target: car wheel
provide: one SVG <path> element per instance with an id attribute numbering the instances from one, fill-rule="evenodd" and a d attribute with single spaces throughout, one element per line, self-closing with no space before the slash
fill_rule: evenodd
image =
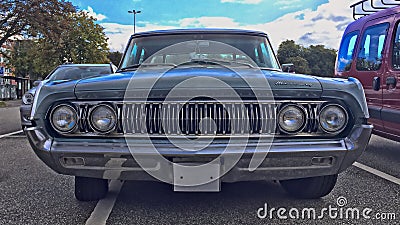
<path id="1" fill-rule="evenodd" d="M 80 201 L 93 201 L 101 199 L 105 197 L 108 191 L 108 180 L 104 179 L 92 178 L 82 177 L 76 176 L 75 179 L 75 197 Z"/>
<path id="2" fill-rule="evenodd" d="M 328 175 L 324 176 L 305 178 L 288 180 L 284 180 L 280 181 L 283 188 L 290 194 L 296 197 L 301 198 L 312 199 L 319 198 L 325 196 L 331 192 L 335 185 L 337 180 L 338 175 Z"/>

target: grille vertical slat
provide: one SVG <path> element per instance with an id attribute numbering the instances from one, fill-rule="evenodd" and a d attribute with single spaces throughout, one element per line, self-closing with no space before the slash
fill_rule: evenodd
<path id="1" fill-rule="evenodd" d="M 121 131 L 126 134 L 148 134 L 152 135 L 156 134 L 181 135 L 217 135 L 262 134 L 274 134 L 277 132 L 276 125 L 276 114 L 280 104 L 271 102 L 254 103 L 250 102 L 243 103 L 233 102 L 190 102 L 186 103 L 180 102 L 145 102 L 141 103 L 123 103 L 121 109 Z M 301 105 L 306 109 L 308 116 L 307 125 L 303 132 L 315 132 L 318 130 L 317 113 L 318 104 L 313 104 L 305 103 Z M 83 108 L 80 116 L 85 117 L 85 111 Z M 82 119 L 81 124 L 85 123 Z"/>

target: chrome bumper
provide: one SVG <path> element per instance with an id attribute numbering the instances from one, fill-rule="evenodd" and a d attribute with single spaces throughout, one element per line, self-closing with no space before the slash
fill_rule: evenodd
<path id="1" fill-rule="evenodd" d="M 21 105 L 20 108 L 20 115 L 21 125 L 23 129 L 28 126 L 32 126 L 32 122 L 29 119 L 31 112 L 32 105 Z"/>
<path id="2" fill-rule="evenodd" d="M 340 140 L 324 140 L 314 141 L 310 140 L 273 142 L 269 150 L 264 150 L 261 143 L 256 152 L 251 143 L 247 145 L 246 149 L 237 164 L 222 177 L 220 181 L 227 182 L 258 180 L 279 180 L 338 174 L 351 165 L 364 151 L 369 141 L 372 130 L 372 125 L 361 125 L 353 128 L 349 136 Z M 109 179 L 132 180 L 155 180 L 152 176 L 148 175 L 138 164 L 133 157 L 126 143 L 113 140 L 61 139 L 52 139 L 42 128 L 26 128 L 26 134 L 35 152 L 47 165 L 58 173 L 79 176 Z M 236 154 L 234 148 L 224 152 L 225 145 L 220 143 L 213 143 L 203 150 L 195 152 L 180 150 L 168 143 L 155 143 L 158 151 L 165 157 L 171 160 L 180 159 L 186 162 L 204 162 L 218 156 L 223 152 L 221 159 L 221 170 L 224 170 L 224 155 Z M 133 140 L 136 147 L 135 153 L 147 159 L 146 170 L 159 171 L 169 170 L 171 168 L 163 162 L 157 161 L 149 152 L 145 145 L 141 146 L 142 140 Z M 262 155 L 268 153 L 259 167 L 254 170 L 249 170 L 249 165 L 251 158 L 254 154 Z M 239 141 L 237 147 L 242 148 Z"/>

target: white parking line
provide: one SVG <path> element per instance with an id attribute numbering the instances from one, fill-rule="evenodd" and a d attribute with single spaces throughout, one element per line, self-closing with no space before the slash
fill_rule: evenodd
<path id="1" fill-rule="evenodd" d="M 105 225 L 108 218 L 113 208 L 118 195 L 124 182 L 125 181 L 113 180 L 112 180 L 109 185 L 109 191 L 107 195 L 104 199 L 99 200 L 96 206 L 88 219 L 85 224 L 88 225 Z"/>
<path id="2" fill-rule="evenodd" d="M 400 185 L 400 179 L 385 173 L 370 167 L 357 162 L 356 162 L 352 164 L 354 165 L 354 166 L 368 172 L 380 177 L 387 180 L 392 182 L 398 185 Z"/>
<path id="3" fill-rule="evenodd" d="M 20 130 L 18 131 L 13 132 L 6 134 L 0 135 L 0 140 L 2 138 L 11 136 L 22 132 L 24 131 Z"/>

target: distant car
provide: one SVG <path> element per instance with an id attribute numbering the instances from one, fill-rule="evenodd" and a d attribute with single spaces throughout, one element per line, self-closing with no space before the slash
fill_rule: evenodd
<path id="1" fill-rule="evenodd" d="M 116 66 L 112 64 L 64 64 L 57 67 L 42 81 L 35 81 L 33 88 L 27 91 L 24 95 L 22 99 L 22 104 L 20 107 L 20 112 L 21 124 L 23 129 L 27 126 L 32 124 L 29 120 L 30 113 L 37 87 L 36 86 L 43 82 L 44 83 L 55 84 L 73 80 L 78 80 L 93 77 L 105 75 L 113 73 L 117 70 Z"/>

